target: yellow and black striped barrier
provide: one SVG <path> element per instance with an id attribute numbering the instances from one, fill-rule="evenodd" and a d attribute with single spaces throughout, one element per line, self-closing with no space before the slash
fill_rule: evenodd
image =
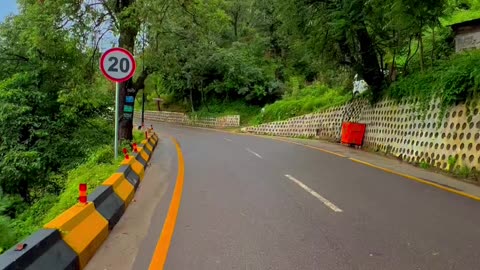
<path id="1" fill-rule="evenodd" d="M 61 214 L 38 231 L 0 256 L 0 270 L 21 269 L 48 270 L 83 269 L 108 236 L 109 233 L 117 223 L 130 203 L 139 184 L 143 179 L 147 165 L 158 142 L 158 137 L 154 132 L 148 139 L 144 140 L 132 157 L 123 161 L 119 170 L 110 177 L 89 195 L 86 203 L 78 203 Z"/>

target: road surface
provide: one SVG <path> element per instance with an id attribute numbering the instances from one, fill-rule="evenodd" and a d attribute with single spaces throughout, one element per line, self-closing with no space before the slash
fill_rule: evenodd
<path id="1" fill-rule="evenodd" d="M 145 177 L 132 203 L 108 239 L 86 269 L 170 269 L 175 270 L 202 269 L 262 269 L 381 270 L 437 270 L 450 269 L 473 270 L 480 269 L 480 203 L 470 199 L 353 162 L 347 159 L 313 149 L 260 137 L 237 135 L 207 130 L 159 124 L 154 126 L 161 138 Z M 180 152 L 170 135 L 179 142 Z"/>

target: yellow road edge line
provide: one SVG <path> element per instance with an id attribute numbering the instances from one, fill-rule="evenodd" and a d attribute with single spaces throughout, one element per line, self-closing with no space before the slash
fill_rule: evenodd
<path id="1" fill-rule="evenodd" d="M 281 138 L 277 138 L 273 137 L 272 138 L 263 136 L 258 136 L 261 137 L 269 139 L 276 140 L 284 142 L 301 146 L 313 149 L 329 154 L 337 156 L 337 157 L 346 158 L 346 156 L 342 154 L 341 154 L 331 151 L 317 147 L 306 144 L 300 143 L 301 142 L 296 142 Z M 255 136 L 257 135 L 252 135 Z"/>
<path id="2" fill-rule="evenodd" d="M 177 140 L 172 137 L 171 139 L 174 143 L 176 148 L 177 153 L 178 165 L 178 170 L 176 182 L 172 197 L 169 208 L 162 231 L 158 242 L 153 255 L 151 262 L 149 266 L 149 270 L 160 270 L 164 268 L 165 263 L 167 259 L 169 249 L 173 235 L 179 210 L 180 206 L 182 193 L 183 189 L 184 179 L 184 160 L 182 152 L 179 144 Z"/>
<path id="3" fill-rule="evenodd" d="M 480 197 L 475 196 L 462 191 L 457 190 L 435 183 L 425 180 L 421 179 L 417 177 L 395 171 L 379 166 L 360 160 L 353 158 L 349 158 L 351 161 L 367 166 L 381 170 L 388 173 L 396 175 L 401 176 L 410 180 L 414 181 L 431 186 L 435 187 L 442 190 L 449 192 L 478 201 L 480 201 Z"/>

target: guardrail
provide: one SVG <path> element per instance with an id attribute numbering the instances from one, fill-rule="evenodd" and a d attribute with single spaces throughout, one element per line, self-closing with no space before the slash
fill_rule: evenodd
<path id="1" fill-rule="evenodd" d="M 120 219 L 131 201 L 138 186 L 143 179 L 146 166 L 158 142 L 158 136 L 154 133 L 148 140 L 144 140 L 138 149 L 138 153 L 134 154 L 130 159 L 123 161 L 120 168 L 100 186 L 95 189 L 89 196 L 86 204 L 78 203 L 58 216 L 38 231 L 4 253 L 0 257 L 0 270 L 22 269 L 43 270 L 72 270 L 83 269 L 108 236 L 110 232 Z"/>

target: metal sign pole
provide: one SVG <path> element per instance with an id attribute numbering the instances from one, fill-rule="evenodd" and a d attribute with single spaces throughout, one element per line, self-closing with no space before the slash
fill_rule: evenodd
<path id="1" fill-rule="evenodd" d="M 142 106 L 141 121 L 142 129 L 144 126 L 144 121 L 145 105 L 145 91 L 143 88 L 142 93 Z"/>
<path id="2" fill-rule="evenodd" d="M 116 83 L 115 100 L 115 122 L 114 151 L 114 158 L 118 159 L 119 139 L 119 129 L 120 109 L 122 110 L 122 116 L 129 120 L 133 117 L 133 105 L 128 104 L 134 102 L 133 96 L 125 95 L 125 105 L 120 108 L 120 99 L 121 84 L 129 80 L 134 75 L 136 68 L 136 64 L 135 59 L 129 51 L 122 48 L 111 48 L 102 54 L 100 61 L 100 69 L 103 75 L 108 79 Z"/>
<path id="3" fill-rule="evenodd" d="M 120 83 L 117 82 L 116 85 L 115 104 L 115 132 L 114 151 L 114 156 L 116 160 L 118 156 L 118 147 L 119 141 L 118 143 L 119 131 L 119 103 L 120 87 Z"/>

